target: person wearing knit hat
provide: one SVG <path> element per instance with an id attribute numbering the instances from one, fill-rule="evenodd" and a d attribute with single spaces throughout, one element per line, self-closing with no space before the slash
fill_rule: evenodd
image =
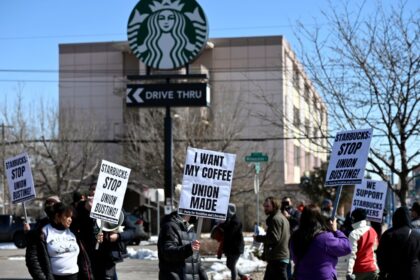
<path id="1" fill-rule="evenodd" d="M 411 218 L 412 218 L 411 222 L 413 229 L 420 233 L 420 206 L 419 202 L 414 202 L 410 210 L 411 214 Z"/>
<path id="2" fill-rule="evenodd" d="M 239 275 L 241 279 L 244 279 L 244 275 L 237 270 L 236 265 L 239 259 L 240 255 L 244 252 L 244 248 L 243 227 L 241 222 L 236 214 L 236 205 L 229 202 L 226 221 L 220 224 L 223 234 L 223 245 L 222 250 L 226 257 L 226 265 L 231 271 L 231 279 L 236 280 L 238 275 Z"/>

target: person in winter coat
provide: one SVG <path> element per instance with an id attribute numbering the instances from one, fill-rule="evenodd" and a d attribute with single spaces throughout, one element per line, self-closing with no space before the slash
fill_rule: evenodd
<path id="1" fill-rule="evenodd" d="M 279 199 L 272 197 L 267 197 L 265 200 L 263 205 L 265 214 L 268 216 L 266 220 L 267 229 L 265 235 L 255 235 L 253 239 L 257 242 L 262 242 L 264 245 L 264 250 L 263 255 L 266 262 L 267 260 L 267 265 L 264 277 L 264 280 L 277 279 L 288 279 L 287 274 L 287 266 L 290 260 L 289 257 L 289 249 L 288 245 L 290 237 L 290 229 L 288 219 L 280 212 L 280 203 Z"/>
<path id="2" fill-rule="evenodd" d="M 30 230 L 27 234 L 27 244 L 25 256 L 26 265 L 31 276 L 34 280 L 54 279 L 49 267 L 49 260 L 47 256 L 45 245 L 42 241 L 41 237 L 42 235 L 42 229 L 52 221 L 54 221 L 55 214 L 54 209 L 54 205 L 60 202 L 59 197 L 54 195 L 47 198 L 44 204 L 44 209 L 46 216 L 39 220 L 35 229 Z M 79 246 L 81 251 L 80 251 L 78 259 L 79 269 L 79 279 L 84 279 L 89 280 L 93 279 L 90 265 L 90 261 L 83 247 Z"/>
<path id="3" fill-rule="evenodd" d="M 30 243 L 31 249 L 27 250 L 26 259 L 28 268 L 33 279 L 64 280 L 93 279 L 88 258 L 84 250 L 80 247 L 75 235 L 71 232 L 69 228 L 72 221 L 72 206 L 64 204 L 60 202 L 56 202 L 52 207 L 52 213 L 49 213 L 50 217 L 50 221 L 39 230 L 35 231 L 39 234 L 35 236 L 38 238 Z M 35 258 L 32 257 L 36 254 Z"/>
<path id="4" fill-rule="evenodd" d="M 231 279 L 236 280 L 238 275 L 239 275 L 242 279 L 243 275 L 238 273 L 236 266 L 240 256 L 244 251 L 244 241 L 242 229 L 242 224 L 236 214 L 236 207 L 234 203 L 229 203 L 228 207 L 227 218 L 225 222 L 219 225 L 223 231 L 223 252 L 226 257 L 226 265 L 231 271 Z"/>
<path id="5" fill-rule="evenodd" d="M 377 251 L 377 260 L 380 271 L 380 279 L 395 280 L 420 280 L 420 234 L 411 228 L 409 209 L 404 206 L 397 209 L 392 217 L 393 227 L 385 231 L 381 237 Z"/>
<path id="6" fill-rule="evenodd" d="M 193 225 L 188 224 L 190 216 L 181 216 L 176 211 L 165 216 L 162 220 L 159 234 L 157 248 L 158 246 L 159 272 L 159 280 L 207 280 L 207 276 L 201 266 L 201 262 L 199 253 L 200 245 L 200 241 L 195 239 L 195 232 L 193 232 Z"/>
<path id="7" fill-rule="evenodd" d="M 366 211 L 361 208 L 356 208 L 351 214 L 352 226 L 353 230 L 349 233 L 349 239 L 351 246 L 351 253 L 349 257 L 347 268 L 347 274 L 346 276 L 347 280 L 376 280 L 378 268 L 376 262 L 375 250 L 376 250 L 378 243 L 377 233 L 370 225 L 369 221 L 366 220 Z"/>
<path id="8" fill-rule="evenodd" d="M 420 203 L 418 202 L 414 202 L 410 210 L 411 210 L 411 218 L 412 218 L 411 222 L 413 229 L 420 233 Z"/>
<path id="9" fill-rule="evenodd" d="M 322 215 L 319 207 L 313 204 L 305 207 L 302 213 L 300 223 L 299 229 L 292 234 L 290 245 L 292 258 L 295 264 L 294 276 L 296 280 L 328 280 L 337 279 L 336 266 L 338 261 L 338 257 L 348 255 L 351 251 L 350 243 L 346 236 L 341 231 L 337 230 L 337 224 L 335 219 L 331 222 Z"/>
<path id="10" fill-rule="evenodd" d="M 116 263 L 121 262 L 126 254 L 126 246 L 135 236 L 136 231 L 135 226 L 127 217 L 127 216 L 122 208 L 122 211 L 124 218 L 121 224 L 116 231 L 104 231 L 100 234 L 100 228 L 96 219 L 90 217 L 90 213 L 96 188 L 96 183 L 90 186 L 88 198 L 86 201 L 81 201 L 77 206 L 72 229 L 80 240 L 86 251 L 91 261 L 92 268 L 95 279 L 102 280 L 117 280 Z M 97 249 L 96 247 L 98 242 L 99 244 Z"/>

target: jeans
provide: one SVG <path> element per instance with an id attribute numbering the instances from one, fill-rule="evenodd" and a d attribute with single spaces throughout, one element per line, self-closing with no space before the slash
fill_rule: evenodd
<path id="1" fill-rule="evenodd" d="M 232 280 L 236 280 L 237 278 L 238 273 L 236 267 L 237 262 L 240 256 L 241 255 L 228 255 L 226 256 L 227 262 L 226 260 L 226 265 L 231 271 L 231 278 Z"/>
<path id="2" fill-rule="evenodd" d="M 267 265 L 264 277 L 264 280 L 288 280 L 287 273 L 287 266 L 288 264 L 280 260 L 272 260 L 267 262 Z"/>

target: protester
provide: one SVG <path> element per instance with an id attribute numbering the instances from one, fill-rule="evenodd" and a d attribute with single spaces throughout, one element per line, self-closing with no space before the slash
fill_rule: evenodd
<path id="1" fill-rule="evenodd" d="M 349 240 L 341 231 L 337 230 L 337 224 L 335 218 L 328 224 L 329 221 L 321 214 L 320 208 L 313 204 L 305 207 L 301 216 L 299 229 L 292 234 L 291 241 L 291 252 L 292 258 L 295 264 L 294 274 L 294 279 L 299 280 L 328 280 L 337 279 L 336 265 L 338 261 L 338 257 L 348 255 L 351 251 Z"/>
<path id="2" fill-rule="evenodd" d="M 377 252 L 377 260 L 380 271 L 380 279 L 395 280 L 420 280 L 420 234 L 411 228 L 409 208 L 403 206 L 396 210 L 392 218 L 393 226 L 384 232 L 380 240 Z"/>
<path id="3" fill-rule="evenodd" d="M 93 279 L 88 258 L 85 252 L 80 248 L 75 235 L 69 229 L 72 222 L 72 215 L 73 207 L 56 201 L 52 207 L 53 215 L 51 214 L 49 223 L 42 227 L 41 233 L 38 237 L 37 247 L 37 258 L 39 270 L 34 271 L 34 275 L 32 275 L 34 279 L 76 280 L 81 279 Z M 33 261 L 28 255 L 27 264 Z M 34 265 L 29 266 L 34 267 Z"/>
<path id="4" fill-rule="evenodd" d="M 74 208 L 75 209 L 77 209 L 77 205 L 82 201 L 85 201 L 86 198 L 85 195 L 78 191 L 74 191 L 72 196 L 73 200 L 72 205 Z"/>
<path id="5" fill-rule="evenodd" d="M 326 198 L 326 199 L 323 200 L 321 206 L 321 212 L 324 217 L 328 218 L 332 218 L 333 204 L 331 200 Z"/>
<path id="6" fill-rule="evenodd" d="M 366 210 L 357 207 L 351 214 L 352 226 L 353 230 L 350 232 L 349 239 L 351 247 L 351 253 L 348 261 L 346 278 L 349 280 L 353 279 L 358 280 L 376 280 L 378 268 L 376 262 L 375 252 L 378 242 L 376 231 L 370 226 L 370 222 L 366 220 Z"/>
<path id="7" fill-rule="evenodd" d="M 304 201 L 300 201 L 297 207 L 297 210 L 301 213 L 302 213 L 305 206 L 305 202 Z"/>
<path id="8" fill-rule="evenodd" d="M 388 214 L 388 212 L 384 207 L 383 212 L 382 220 L 379 222 L 377 222 L 371 221 L 371 227 L 376 231 L 378 238 L 379 241 L 381 237 L 383 232 L 383 228 L 385 224 L 386 218 Z"/>
<path id="9" fill-rule="evenodd" d="M 265 235 L 254 235 L 254 240 L 258 242 L 262 242 L 264 245 L 263 259 L 267 261 L 267 265 L 264 277 L 264 280 L 277 279 L 288 279 L 287 274 L 287 266 L 290 260 L 289 257 L 289 250 L 288 246 L 290 235 L 290 229 L 288 219 L 280 212 L 280 202 L 277 198 L 271 197 L 267 197 L 265 200 L 263 205 L 265 214 L 268 215 L 266 222 L 267 227 Z"/>
<path id="10" fill-rule="evenodd" d="M 159 272 L 159 280 L 171 280 L 190 279 L 207 280 L 207 276 L 201 266 L 201 262 L 199 253 L 200 245 L 200 241 L 195 238 L 195 234 L 193 230 L 193 226 L 188 223 L 190 216 L 181 216 L 175 211 L 163 217 L 161 224 L 161 230 L 159 234 L 157 248 L 158 246 Z"/>
<path id="11" fill-rule="evenodd" d="M 287 196 L 282 199 L 281 206 L 281 211 L 284 216 L 288 219 L 290 228 L 290 234 L 291 234 L 296 230 L 298 229 L 300 220 L 301 212 L 297 210 L 297 209 L 293 207 L 292 201 L 290 197 Z M 287 266 L 287 272 L 288 278 L 291 278 L 291 275 L 292 265 L 290 261 Z"/>
<path id="12" fill-rule="evenodd" d="M 287 196 L 283 198 L 281 205 L 281 211 L 284 216 L 288 219 L 290 227 L 291 232 L 292 232 L 298 229 L 301 213 L 295 208 L 294 208 L 290 197 Z"/>
<path id="13" fill-rule="evenodd" d="M 411 222 L 413 229 L 420 233 L 420 206 L 419 202 L 414 202 L 410 210 L 411 210 L 411 218 L 412 218 Z"/>
<path id="14" fill-rule="evenodd" d="M 116 280 L 116 263 L 123 261 L 124 256 L 126 253 L 126 244 L 135 237 L 135 226 L 128 220 L 127 215 L 123 215 L 124 219 L 122 223 L 116 231 L 105 232 L 99 233 L 100 229 L 96 220 L 90 217 L 90 213 L 93 202 L 93 198 L 95 193 L 96 184 L 92 184 L 89 190 L 88 200 L 79 202 L 77 208 L 77 212 L 74 217 L 74 225 L 72 229 L 76 234 L 85 248 L 88 255 L 91 260 L 92 268 L 95 278 L 95 279 L 106 280 Z M 97 243 L 99 243 L 98 249 L 95 248 Z"/>
<path id="15" fill-rule="evenodd" d="M 40 237 L 42 233 L 42 228 L 48 224 L 54 219 L 54 215 L 53 206 L 60 201 L 59 197 L 54 195 L 54 196 L 48 196 L 44 203 L 44 208 L 45 216 L 39 220 L 35 229 L 32 229 L 27 233 L 26 238 L 27 244 L 25 256 L 26 265 L 30 274 L 33 279 L 45 279 L 42 269 L 39 257 L 43 252 L 43 248 L 40 242 Z"/>
<path id="16" fill-rule="evenodd" d="M 242 224 L 236 214 L 236 207 L 234 203 L 229 203 L 228 207 L 227 218 L 225 222 L 219 225 L 223 231 L 223 252 L 226 257 L 226 266 L 230 269 L 231 273 L 231 279 L 236 280 L 238 275 L 239 275 L 241 279 L 245 276 L 236 269 L 236 265 L 238 261 L 240 256 L 244 251 L 244 241 L 242 229 Z"/>

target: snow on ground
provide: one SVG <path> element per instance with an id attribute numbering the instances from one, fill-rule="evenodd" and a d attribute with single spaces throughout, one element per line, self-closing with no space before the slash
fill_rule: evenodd
<path id="1" fill-rule="evenodd" d="M 244 236 L 245 244 L 246 244 L 244 252 L 238 261 L 237 266 L 238 271 L 244 274 L 249 274 L 256 271 L 260 271 L 264 269 L 267 264 L 255 257 L 252 252 L 256 248 L 252 246 L 253 240 L 252 236 Z M 226 258 L 217 259 L 216 257 L 202 257 L 202 262 L 205 263 L 205 267 L 208 267 L 207 272 L 211 279 L 217 280 L 228 279 L 230 278 L 230 271 L 226 266 Z M 129 246 L 127 249 L 128 257 L 132 259 L 147 260 L 158 260 L 157 250 L 142 248 L 137 249 L 136 247 Z M 147 241 L 141 241 L 141 245 L 147 246 L 157 244 L 158 236 L 153 236 Z M 0 250 L 13 250 L 18 248 L 12 243 L 0 243 Z M 21 260 L 23 257 L 14 257 L 12 258 Z M 208 238 L 206 235 L 204 238 Z"/>
<path id="2" fill-rule="evenodd" d="M 13 244 L 15 243 L 10 242 L 6 242 L 4 243 L 0 243 L 0 250 L 10 250 L 19 249 Z"/>

